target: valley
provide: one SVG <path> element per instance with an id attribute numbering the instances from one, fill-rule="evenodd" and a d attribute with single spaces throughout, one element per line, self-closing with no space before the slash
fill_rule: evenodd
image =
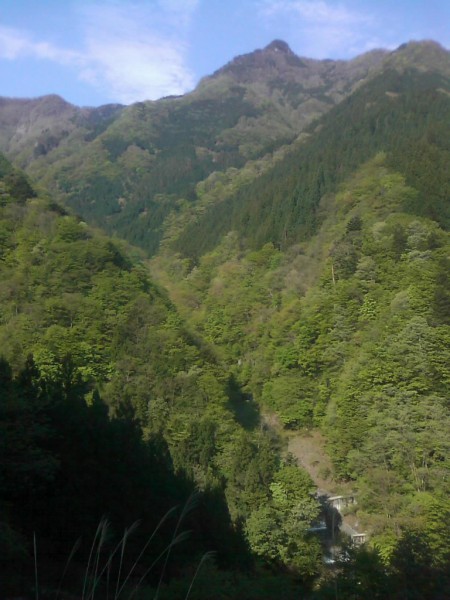
<path id="1" fill-rule="evenodd" d="M 51 597 L 58 595 L 54 571 L 79 536 L 84 538 L 67 579 L 67 592 L 77 595 L 84 572 L 86 597 L 108 597 L 110 571 L 127 593 L 142 585 L 142 597 L 184 598 L 194 578 L 193 598 L 265 600 L 302 597 L 313 600 L 371 598 L 443 599 L 450 593 L 448 540 L 450 517 L 450 237 L 450 53 L 434 42 L 409 42 L 392 51 L 372 51 L 349 61 L 320 61 L 296 56 L 285 42 L 276 40 L 264 48 L 235 58 L 184 96 L 88 109 L 75 107 L 54 95 L 31 100 L 0 99 L 0 316 L 1 440 L 0 551 L 11 597 L 25 590 L 32 597 L 36 537 L 42 550 L 42 569 Z M 342 513 L 341 532 L 367 534 L 361 546 L 343 536 L 328 564 L 329 542 L 315 532 L 322 513 L 318 496 L 356 498 Z M 96 561 L 105 569 L 91 567 L 89 540 L 107 516 Z M 130 558 L 123 549 L 130 536 Z"/>

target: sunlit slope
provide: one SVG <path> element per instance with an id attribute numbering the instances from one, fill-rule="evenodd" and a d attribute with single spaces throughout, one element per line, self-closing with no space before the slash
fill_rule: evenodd
<path id="1" fill-rule="evenodd" d="M 316 231 L 320 221 L 317 211 L 322 195 L 335 192 L 336 186 L 364 162 L 380 151 L 386 152 L 388 164 L 405 175 L 407 182 L 418 190 L 417 197 L 408 200 L 403 209 L 414 214 L 429 216 L 445 227 L 450 225 L 448 163 L 450 158 L 448 142 L 450 138 L 450 79 L 448 75 L 449 54 L 440 48 L 439 52 L 443 65 L 432 69 L 418 64 L 411 66 L 409 54 L 412 49 L 408 46 L 391 56 L 379 73 L 306 130 L 309 135 L 281 160 L 250 183 L 223 195 L 214 204 L 191 220 L 191 224 L 174 240 L 173 248 L 193 258 L 214 247 L 223 234 L 231 230 L 237 232 L 247 246 L 255 248 L 269 241 L 281 248 L 306 238 Z M 425 57 L 436 47 L 418 45 Z"/>

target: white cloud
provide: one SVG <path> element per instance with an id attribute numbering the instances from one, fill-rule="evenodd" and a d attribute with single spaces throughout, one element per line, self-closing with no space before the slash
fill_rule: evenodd
<path id="1" fill-rule="evenodd" d="M 353 55 L 383 45 L 376 34 L 377 22 L 371 14 L 364 11 L 351 9 L 343 3 L 323 0 L 260 0 L 259 5 L 260 15 L 270 23 L 276 20 L 289 21 L 292 32 L 294 27 L 305 54 L 312 57 L 321 58 Z"/>
<path id="2" fill-rule="evenodd" d="M 189 0 L 185 2 L 178 0 L 160 0 L 149 7 L 149 3 L 118 4 L 114 3 L 87 5 L 81 10 L 87 55 L 89 59 L 87 67 L 81 74 L 83 78 L 100 87 L 111 89 L 111 96 L 125 103 L 146 99 L 155 99 L 165 95 L 184 93 L 193 86 L 194 79 L 186 64 L 187 36 L 190 22 L 198 0 Z"/>
<path id="3" fill-rule="evenodd" d="M 76 69 L 78 78 L 98 88 L 112 101 L 127 103 L 157 98 L 167 95 L 184 93 L 193 87 L 194 79 L 187 65 L 188 35 L 190 23 L 199 0 L 156 0 L 150 3 L 142 0 L 126 3 L 116 0 L 106 0 L 99 2 L 78 4 L 73 23 L 78 26 L 82 36 L 79 49 L 75 50 L 57 46 L 46 41 L 36 41 L 27 32 L 0 26 L 0 58 L 11 60 L 22 58 L 31 58 L 50 61 Z"/>
<path id="4" fill-rule="evenodd" d="M 82 62 L 82 55 L 77 52 L 69 50 L 61 49 L 50 43 L 34 41 L 28 33 L 17 29 L 0 26 L 0 58 L 11 60 L 22 58 L 34 58 L 51 60 L 63 64 L 73 64 Z"/>

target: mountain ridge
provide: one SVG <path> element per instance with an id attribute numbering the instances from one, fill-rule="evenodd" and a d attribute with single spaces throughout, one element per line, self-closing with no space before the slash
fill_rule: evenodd
<path id="1" fill-rule="evenodd" d="M 260 160 L 282 147 L 288 147 L 312 123 L 390 69 L 399 77 L 405 68 L 423 70 L 432 62 L 435 71 L 446 76 L 450 71 L 449 53 L 434 42 L 410 42 L 394 51 L 373 50 L 348 61 L 315 60 L 297 57 L 284 41 L 275 40 L 264 48 L 238 57 L 200 82 L 196 89 L 184 96 L 134 104 L 127 107 L 112 105 L 91 109 L 79 109 L 54 96 L 17 103 L 3 99 L 0 103 L 0 148 L 19 166 L 25 167 L 30 178 L 48 188 L 86 220 L 124 237 L 152 253 L 156 252 L 164 235 L 165 223 L 170 214 L 179 210 L 179 201 L 198 202 L 196 186 L 213 173 L 242 168 L 250 160 Z M 14 121 L 8 120 L 8 112 L 19 106 L 32 108 Z M 60 111 L 62 119 L 52 119 L 53 111 Z"/>

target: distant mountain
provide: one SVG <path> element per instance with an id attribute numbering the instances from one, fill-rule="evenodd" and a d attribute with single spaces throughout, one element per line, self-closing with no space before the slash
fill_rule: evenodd
<path id="1" fill-rule="evenodd" d="M 298 57 L 284 41 L 275 40 L 265 48 L 236 58 L 200 83 L 197 91 L 203 94 L 210 90 L 214 91 L 218 85 L 239 85 L 248 87 L 247 96 L 257 106 L 271 104 L 271 112 L 260 115 L 250 127 L 239 123 L 234 129 L 235 133 L 241 131 L 243 142 L 248 135 L 252 140 L 257 131 L 256 122 L 263 121 L 265 125 L 264 129 L 270 133 L 276 126 L 280 131 L 285 130 L 287 137 L 294 133 L 298 134 L 310 120 L 322 114 L 345 97 L 379 65 L 386 53 L 384 50 L 374 50 L 349 61 L 316 60 Z"/>
<path id="2" fill-rule="evenodd" d="M 49 95 L 34 99 L 0 98 L 0 151 L 5 152 L 22 166 L 26 166 L 60 146 L 64 145 L 68 138 L 72 139 L 75 131 L 84 130 L 85 139 L 96 136 L 108 126 L 124 107 L 116 104 L 107 105 L 97 108 L 79 108 L 67 102 L 57 95 Z"/>
<path id="3" fill-rule="evenodd" d="M 237 58 L 211 76 L 204 79 L 195 91 L 184 96 L 134 104 L 126 108 L 114 105 L 91 109 L 79 109 L 54 96 L 31 100 L 3 99 L 0 103 L 0 148 L 35 179 L 47 186 L 88 221 L 120 235 L 152 252 L 156 250 L 162 235 L 164 218 L 177 206 L 176 198 L 196 200 L 195 185 L 213 172 L 243 166 L 248 160 L 260 157 L 284 144 L 292 142 L 307 125 L 326 112 L 360 85 L 381 62 L 385 52 L 374 51 L 350 61 L 320 61 L 298 58 L 283 41 L 275 41 L 263 49 Z"/>
<path id="4" fill-rule="evenodd" d="M 438 72 L 447 77 L 450 77 L 450 68 L 449 51 L 435 41 L 429 40 L 423 41 L 413 41 L 403 44 L 387 56 L 383 66 L 388 67 L 393 67 L 400 71 L 409 68 L 413 67 L 423 72 L 424 71 Z"/>
<path id="5" fill-rule="evenodd" d="M 243 167 L 266 156 L 263 167 L 254 169 L 255 173 L 266 170 L 275 149 L 285 147 L 285 153 L 300 134 L 310 138 L 306 144 L 294 144 L 292 153 L 266 175 L 257 177 L 255 192 L 248 190 L 250 201 L 243 200 L 247 187 L 238 189 L 234 209 L 224 203 L 216 215 L 210 212 L 200 219 L 201 243 L 195 252 L 214 243 L 218 235 L 231 228 L 243 229 L 259 201 L 261 218 L 251 218 L 250 239 L 257 243 L 270 239 L 276 243 L 295 239 L 298 234 L 310 230 L 315 218 L 309 209 L 296 213 L 295 206 L 315 206 L 323 193 L 331 189 L 342 177 L 378 151 L 401 145 L 405 132 L 411 141 L 423 136 L 431 123 L 414 107 L 420 96 L 422 105 L 446 104 L 450 67 L 449 53 L 435 42 L 411 42 L 390 53 L 377 49 L 349 61 L 315 60 L 297 57 L 285 42 L 276 40 L 263 49 L 236 58 L 200 83 L 191 94 L 123 107 L 118 105 L 82 109 L 73 106 L 54 95 L 32 100 L 3 99 L 0 103 L 0 147 L 37 182 L 46 187 L 89 222 L 120 236 L 152 253 L 157 251 L 170 220 L 199 209 L 204 212 L 197 186 L 215 173 Z M 177 247 L 192 253 L 193 230 L 188 228 Z M 266 179 L 277 179 L 277 192 L 272 191 Z M 277 206 L 274 213 L 269 207 L 274 201 Z"/>

